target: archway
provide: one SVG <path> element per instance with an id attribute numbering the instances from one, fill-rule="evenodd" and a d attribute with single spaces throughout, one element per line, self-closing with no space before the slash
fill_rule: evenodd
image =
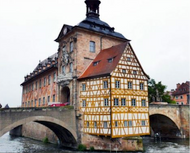
<path id="1" fill-rule="evenodd" d="M 155 115 L 150 115 L 150 125 L 153 133 L 150 134 L 153 135 L 156 133 L 159 133 L 160 134 L 162 138 L 179 138 L 180 136 L 180 131 L 176 124 L 168 117 L 164 115 L 158 114 L 153 114 Z"/>
<path id="2" fill-rule="evenodd" d="M 61 93 L 61 102 L 65 103 L 66 102 L 70 102 L 70 89 L 66 86 L 62 88 Z"/>
<path id="3" fill-rule="evenodd" d="M 6 127 L 0 131 L 0 136 L 1 136 L 10 131 L 12 131 L 11 130 L 23 125 L 24 124 L 31 122 L 36 122 L 41 124 L 47 127 L 53 131 L 58 138 L 60 143 L 60 145 L 68 147 L 75 148 L 77 147 L 77 136 L 76 132 L 65 123 L 62 121 L 51 117 L 41 116 L 34 116 L 36 117 L 31 117 L 27 118 L 17 121 Z"/>

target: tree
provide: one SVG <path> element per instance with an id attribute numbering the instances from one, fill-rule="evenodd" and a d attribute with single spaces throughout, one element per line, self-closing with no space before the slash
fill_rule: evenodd
<path id="1" fill-rule="evenodd" d="M 148 94 L 149 102 L 162 102 L 162 101 L 170 103 L 174 103 L 176 102 L 172 101 L 170 95 L 167 93 L 165 93 L 166 85 L 163 85 L 161 82 L 161 81 L 157 83 L 156 82 L 154 79 L 152 79 L 148 81 Z"/>

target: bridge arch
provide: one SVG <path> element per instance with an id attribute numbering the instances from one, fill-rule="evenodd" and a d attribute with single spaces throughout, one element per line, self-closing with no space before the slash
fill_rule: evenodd
<path id="1" fill-rule="evenodd" d="M 149 115 L 150 119 L 150 125 L 153 133 L 152 134 L 158 133 L 162 136 L 161 137 L 171 138 L 175 138 L 180 137 L 180 126 L 176 124 L 175 120 L 174 120 L 168 116 L 165 115 L 160 113 L 154 113 L 156 114 Z"/>
<path id="2" fill-rule="evenodd" d="M 75 131 L 75 130 L 70 127 L 64 122 L 58 119 L 52 117 L 46 116 L 31 116 L 33 117 L 28 117 L 17 121 L 7 126 L 0 131 L 0 136 L 1 136 L 15 128 L 21 125 L 31 122 L 36 122 L 41 124 L 47 127 L 53 131 L 55 133 L 59 140 L 61 145 L 69 147 L 73 147 L 77 145 L 77 135 Z"/>

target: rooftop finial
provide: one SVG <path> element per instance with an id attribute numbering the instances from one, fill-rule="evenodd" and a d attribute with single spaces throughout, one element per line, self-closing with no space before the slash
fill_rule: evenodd
<path id="1" fill-rule="evenodd" d="M 88 17 L 92 17 L 99 18 L 99 4 L 102 3 L 98 0 L 85 0 L 86 6 L 86 16 Z"/>

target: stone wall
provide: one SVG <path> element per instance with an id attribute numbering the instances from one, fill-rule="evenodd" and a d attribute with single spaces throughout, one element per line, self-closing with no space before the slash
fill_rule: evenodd
<path id="1" fill-rule="evenodd" d="M 42 125 L 38 123 L 33 122 L 29 122 L 29 123 L 23 125 L 22 128 L 22 136 L 30 138 L 41 141 L 46 137 L 48 138 L 49 142 L 54 143 L 54 144 L 58 143 L 58 139 L 56 135 L 48 128 L 43 125 Z"/>

